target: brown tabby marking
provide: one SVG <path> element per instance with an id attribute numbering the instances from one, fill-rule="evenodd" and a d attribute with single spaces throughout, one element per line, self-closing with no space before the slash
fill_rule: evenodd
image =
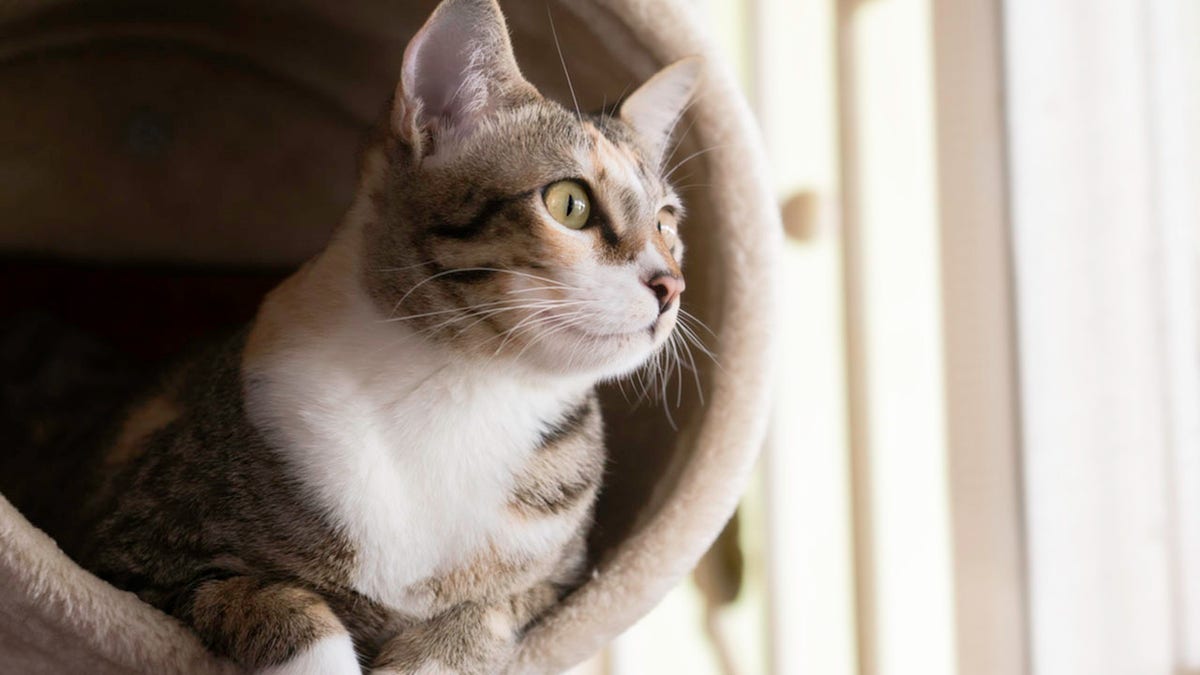
<path id="1" fill-rule="evenodd" d="M 494 666 L 504 662 L 515 641 L 515 616 L 498 608 L 469 603 L 458 606 L 428 622 L 402 632 L 384 646 L 373 664 L 373 668 L 395 672 L 414 673 L 431 662 L 440 664 L 461 675 L 485 675 L 493 671 Z"/>
<path id="2" fill-rule="evenodd" d="M 586 125 L 590 156 L 594 166 L 598 167 L 596 174 L 597 189 L 608 197 L 616 212 L 602 214 L 601 233 L 607 246 L 607 259 L 617 263 L 632 260 L 642 251 L 648 239 L 661 239 L 641 228 L 630 228 L 627 224 L 640 222 L 651 196 L 642 194 L 641 184 L 650 183 L 643 161 L 639 158 L 635 139 L 611 120 L 596 118 Z M 664 258 L 674 263 L 674 257 L 668 253 Z"/>
<path id="3" fill-rule="evenodd" d="M 574 409 L 568 410 L 561 419 L 543 434 L 538 450 L 518 477 L 509 508 L 526 517 L 540 517 L 555 516 L 592 501 L 603 474 L 603 455 L 594 450 L 604 442 L 597 398 L 593 395 Z"/>
<path id="4" fill-rule="evenodd" d="M 249 577 L 233 577 L 228 579 L 207 581 L 200 584 L 180 614 L 200 634 L 209 638 L 210 647 L 219 653 L 237 655 L 240 662 L 252 667 L 259 668 L 283 662 L 295 655 L 298 650 L 316 640 L 344 632 L 341 622 L 320 595 L 287 582 L 275 582 Z"/>
<path id="5" fill-rule="evenodd" d="M 373 664 L 374 668 L 393 672 L 412 673 L 433 661 L 461 675 L 487 675 L 506 662 L 522 629 L 559 599 L 562 590 L 550 582 L 541 582 L 499 604 L 481 604 L 470 602 L 458 605 L 432 620 L 403 631 L 385 645 Z"/>
<path id="6" fill-rule="evenodd" d="M 413 591 L 430 595 L 438 607 L 446 608 L 479 597 L 500 597 L 509 586 L 511 579 L 528 576 L 537 576 L 530 572 L 529 561 L 521 561 L 505 558 L 493 549 L 477 556 L 473 561 L 417 585 Z"/>
<path id="7" fill-rule="evenodd" d="M 104 486 L 92 506 L 100 516 L 83 550 L 72 553 L 98 575 L 193 625 L 202 640 L 217 653 L 238 660 L 274 659 L 284 652 L 263 649 L 280 643 L 290 650 L 301 649 L 308 642 L 291 640 L 329 630 L 329 616 L 321 613 L 316 624 L 296 617 L 312 610 L 311 593 L 344 587 L 354 555 L 348 543 L 316 512 L 296 486 L 274 450 L 245 418 L 239 362 L 245 336 L 238 335 L 201 353 L 154 398 L 174 402 L 179 413 L 175 420 L 144 439 L 144 452 L 133 453 L 124 465 L 104 464 Z M 252 621 L 240 627 L 239 619 L 294 618 L 280 626 Z M 200 626 L 192 622 L 192 617 L 211 619 Z M 221 598 L 228 598 L 229 607 L 221 607 Z M 356 623 L 371 624 L 367 617 Z"/>

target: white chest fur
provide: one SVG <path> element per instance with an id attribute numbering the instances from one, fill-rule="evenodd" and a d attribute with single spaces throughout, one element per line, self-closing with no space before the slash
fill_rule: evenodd
<path id="1" fill-rule="evenodd" d="M 565 406 L 578 401 L 587 384 L 530 382 L 500 368 L 458 362 L 445 350 L 424 342 L 393 323 L 384 323 L 365 299 L 347 290 L 333 312 L 307 312 L 311 325 L 304 330 L 286 329 L 267 346 L 249 349 L 244 367 L 248 382 L 247 408 L 253 422 L 272 438 L 304 485 L 356 549 L 356 567 L 351 584 L 358 591 L 397 610 L 420 616 L 427 612 L 420 595 L 409 592 L 408 586 L 463 564 L 489 551 L 525 556 L 545 555 L 560 548 L 570 537 L 576 524 L 558 519 L 522 519 L 507 509 L 515 479 L 547 424 L 553 422 Z M 259 322 L 271 321 L 269 300 Z"/>

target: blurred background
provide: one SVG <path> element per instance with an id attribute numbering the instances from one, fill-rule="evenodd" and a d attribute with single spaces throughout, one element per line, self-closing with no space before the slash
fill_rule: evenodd
<path id="1" fill-rule="evenodd" d="M 1200 3 L 1188 0 L 696 0 L 696 8 L 735 67 L 765 137 L 787 233 L 779 333 L 784 344 L 772 434 L 737 519 L 689 582 L 578 673 L 732 675 L 1200 673 L 1200 23 Z"/>

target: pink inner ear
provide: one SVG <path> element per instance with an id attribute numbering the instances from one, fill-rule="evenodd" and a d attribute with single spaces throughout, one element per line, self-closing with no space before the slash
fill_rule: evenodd
<path id="1" fill-rule="evenodd" d="M 699 80 L 702 62 L 697 57 L 689 57 L 671 64 L 657 73 L 630 95 L 623 104 L 620 113 L 621 117 L 634 128 L 653 155 L 661 156 L 681 115 L 695 91 Z"/>
<path id="2" fill-rule="evenodd" d="M 404 69 L 405 94 L 421 103 L 422 115 L 429 121 L 445 119 L 453 123 L 461 121 L 465 113 L 477 104 L 475 99 L 486 92 L 478 92 L 478 76 L 471 72 L 471 47 L 468 33 L 453 26 L 457 22 L 440 16 L 439 20 L 422 30 L 414 39 L 409 48 Z"/>
<path id="3" fill-rule="evenodd" d="M 425 131 L 439 133 L 450 130 L 460 135 L 482 116 L 514 97 L 516 93 L 534 91 L 521 75 L 515 60 L 504 19 L 495 0 L 443 0 L 425 25 L 410 42 L 405 52 L 402 76 L 392 117 L 398 131 L 407 137 Z"/>

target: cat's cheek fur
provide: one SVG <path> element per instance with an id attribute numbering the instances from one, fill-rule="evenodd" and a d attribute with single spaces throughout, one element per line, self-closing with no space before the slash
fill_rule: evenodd
<path id="1" fill-rule="evenodd" d="M 281 664 L 260 670 L 256 675 L 360 675 L 361 671 L 350 636 L 343 633 L 323 638 L 313 643 L 291 659 Z"/>
<path id="2" fill-rule="evenodd" d="M 649 269 L 643 270 L 644 265 L 637 263 L 627 263 L 620 265 L 597 265 L 577 276 L 577 283 L 586 283 L 588 287 L 586 292 L 596 308 L 587 324 L 582 327 L 589 332 L 600 334 L 628 333 L 648 330 L 658 316 L 658 308 L 652 292 L 639 279 L 649 274 Z"/>
<path id="3" fill-rule="evenodd" d="M 587 321 L 572 321 L 572 329 L 553 331 L 552 338 L 536 340 L 523 354 L 526 359 L 538 361 L 544 369 L 559 372 L 587 372 L 598 378 L 619 377 L 637 369 L 668 339 L 674 327 L 679 307 L 678 301 L 661 315 L 653 293 L 641 280 L 671 266 L 652 242 L 648 242 L 634 261 L 618 264 L 592 260 L 582 262 L 564 276 L 564 282 L 578 290 L 567 296 L 569 301 L 588 304 Z"/>

